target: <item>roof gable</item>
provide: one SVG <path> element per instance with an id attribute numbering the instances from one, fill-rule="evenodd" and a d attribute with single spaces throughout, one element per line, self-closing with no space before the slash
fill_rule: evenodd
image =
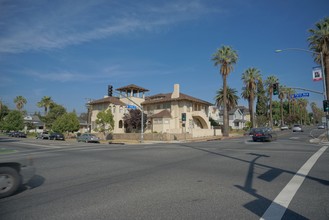
<path id="1" fill-rule="evenodd" d="M 176 101 L 185 100 L 199 103 L 210 106 L 212 104 L 206 101 L 190 96 L 183 93 L 180 93 L 178 98 L 173 98 L 171 97 L 172 93 L 167 93 L 165 94 L 162 93 L 146 97 L 146 100 L 140 104 L 144 105 L 148 104 L 161 103 L 171 101 Z"/>
<path id="2" fill-rule="evenodd" d="M 115 97 L 106 97 L 102 99 L 95 100 L 89 103 L 91 105 L 104 104 L 111 103 L 117 105 L 125 106 L 126 104 L 119 100 L 119 98 Z"/>

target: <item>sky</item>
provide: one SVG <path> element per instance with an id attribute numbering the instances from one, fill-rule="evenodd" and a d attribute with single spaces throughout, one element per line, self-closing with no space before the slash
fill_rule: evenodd
<path id="1" fill-rule="evenodd" d="M 86 102 L 90 99 L 100 99 L 107 95 L 107 86 L 112 84 L 114 89 L 132 84 L 148 89 L 147 95 L 172 92 L 175 84 L 180 84 L 180 92 L 215 104 L 216 91 L 222 87 L 222 78 L 212 59 L 212 55 L 222 46 L 230 46 L 238 53 L 238 60 L 227 80 L 228 86 L 237 90 L 240 97 L 243 84 L 241 78 L 244 71 L 251 67 L 258 68 L 264 80 L 271 75 L 277 76 L 281 85 L 308 89 L 323 92 L 323 83 L 312 81 L 312 68 L 318 66 L 314 61 L 311 53 L 289 50 L 276 54 L 275 49 L 296 48 L 309 49 L 307 39 L 310 35 L 308 30 L 314 28 L 316 23 L 329 15 L 329 0 L 278 0 L 274 1 L 254 0 L 137 0 L 58 0 L 54 1 L 40 0 L 0 0 L 0 101 L 12 109 L 15 109 L 14 98 L 21 95 L 28 101 L 24 108 L 28 113 L 43 112 L 42 108 L 37 107 L 37 103 L 45 96 L 49 96 L 57 103 L 64 106 L 69 111 L 75 110 L 78 114 L 86 112 Z M 310 92 L 309 103 L 316 102 L 321 108 L 323 95 Z M 239 105 L 247 106 L 247 101 L 240 98 Z"/>

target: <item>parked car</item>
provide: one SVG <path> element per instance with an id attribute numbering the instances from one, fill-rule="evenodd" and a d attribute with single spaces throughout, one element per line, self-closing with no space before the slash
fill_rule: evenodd
<path id="1" fill-rule="evenodd" d="M 277 139 L 277 134 L 270 128 L 266 127 L 262 127 L 260 128 L 256 128 L 254 131 L 252 138 L 254 142 L 259 141 L 272 141 Z"/>
<path id="2" fill-rule="evenodd" d="M 31 159 L 19 158 L 10 158 L 0 157 L 0 198 L 8 197 L 16 192 L 22 184 L 25 184 L 34 176 L 35 172 L 35 168 L 33 165 L 33 160 Z"/>
<path id="3" fill-rule="evenodd" d="M 64 142 L 65 139 L 64 135 L 61 133 L 54 132 L 56 133 L 52 133 L 49 135 L 49 139 L 52 140 L 63 140 Z"/>
<path id="4" fill-rule="evenodd" d="M 319 126 L 318 124 L 318 129 L 325 129 L 325 125 L 321 124 Z"/>
<path id="5" fill-rule="evenodd" d="M 286 130 L 288 130 L 290 128 L 286 125 L 282 125 L 280 128 L 281 131 Z"/>
<path id="6" fill-rule="evenodd" d="M 302 129 L 301 125 L 297 124 L 295 124 L 292 129 L 293 132 L 303 132 L 303 129 Z"/>
<path id="7" fill-rule="evenodd" d="M 49 133 L 47 131 L 43 131 L 45 132 L 38 133 L 36 137 L 36 139 L 49 139 Z"/>
<path id="8" fill-rule="evenodd" d="M 88 143 L 90 142 L 99 143 L 100 139 L 94 134 L 88 133 L 84 133 L 77 137 L 77 141 L 80 142 L 80 141 Z"/>
<path id="9" fill-rule="evenodd" d="M 14 137 L 25 138 L 28 136 L 23 132 L 15 132 L 14 135 Z"/>

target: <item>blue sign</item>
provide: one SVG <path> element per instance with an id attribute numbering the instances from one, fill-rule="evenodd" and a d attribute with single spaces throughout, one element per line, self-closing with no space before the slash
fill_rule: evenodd
<path id="1" fill-rule="evenodd" d="M 305 97 L 309 97 L 309 93 L 299 93 L 291 95 L 292 98 L 298 98 Z"/>
<path id="2" fill-rule="evenodd" d="M 135 109 L 138 108 L 134 105 L 127 105 L 127 108 L 130 109 Z"/>

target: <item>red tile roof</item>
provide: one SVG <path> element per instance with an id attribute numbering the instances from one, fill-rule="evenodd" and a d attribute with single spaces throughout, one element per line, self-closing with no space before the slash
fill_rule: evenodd
<path id="1" fill-rule="evenodd" d="M 118 91 L 122 91 L 133 90 L 141 92 L 145 92 L 149 91 L 149 90 L 142 87 L 138 86 L 134 84 L 131 84 L 129 85 L 115 89 Z"/>
<path id="2" fill-rule="evenodd" d="M 112 104 L 125 106 L 126 104 L 119 100 L 119 98 L 115 97 L 108 97 L 101 99 L 92 101 L 92 102 L 89 103 L 92 105 L 97 104 L 108 103 L 112 103 Z"/>
<path id="3" fill-rule="evenodd" d="M 157 103 L 161 103 L 171 101 L 176 101 L 185 100 L 194 102 L 211 106 L 213 104 L 208 102 L 194 97 L 181 93 L 180 94 L 178 98 L 171 98 L 172 93 L 163 94 L 161 93 L 152 96 L 146 97 L 146 100 L 140 104 L 144 105 Z"/>
<path id="4" fill-rule="evenodd" d="M 170 111 L 168 110 L 164 110 L 160 112 L 152 115 L 151 114 L 150 118 L 170 118 L 172 117 Z"/>

